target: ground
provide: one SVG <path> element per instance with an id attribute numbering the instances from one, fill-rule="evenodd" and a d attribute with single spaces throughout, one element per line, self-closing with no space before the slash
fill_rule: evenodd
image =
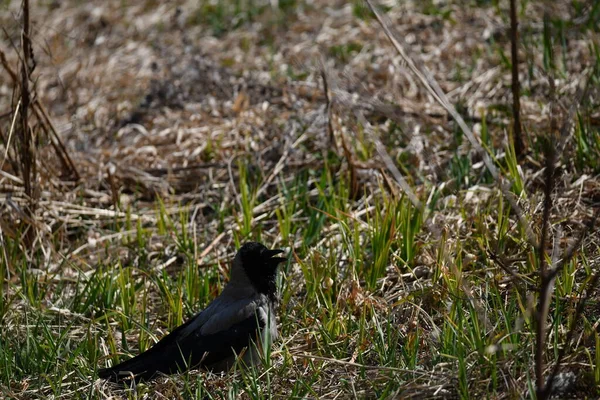
<path id="1" fill-rule="evenodd" d="M 534 397 L 537 368 L 548 377 L 558 357 L 567 384 L 557 397 L 596 398 L 600 381 L 598 305 L 593 286 L 599 262 L 600 237 L 590 221 L 600 211 L 599 4 L 593 1 L 517 2 L 521 116 L 526 150 L 520 157 L 513 146 L 509 1 L 410 1 L 378 3 L 387 23 L 410 54 L 434 79 L 484 148 L 480 152 L 394 47 L 366 3 L 310 0 L 240 1 L 33 1 L 30 6 L 34 68 L 30 81 L 37 105 L 31 108 L 37 170 L 33 183 L 34 209 L 25 191 L 17 119 L 22 3 L 11 1 L 0 3 L 2 69 L 0 75 L 0 123 L 2 146 L 1 208 L 0 393 L 6 398 L 405 398 Z M 132 387 L 115 386 L 97 378 L 97 370 L 141 352 L 207 305 L 223 289 L 235 250 L 248 239 L 286 250 L 290 257 L 279 274 L 279 339 L 260 368 L 217 375 L 194 371 Z M 547 318 L 542 363 L 535 359 L 542 264 L 560 265 Z M 557 153 L 550 207 L 544 206 L 549 142 Z M 488 155 L 502 178 L 496 179 L 484 162 Z M 536 247 L 547 221 L 545 245 Z"/>

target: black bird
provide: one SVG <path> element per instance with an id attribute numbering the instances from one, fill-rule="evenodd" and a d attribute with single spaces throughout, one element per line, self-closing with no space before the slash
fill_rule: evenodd
<path id="1" fill-rule="evenodd" d="M 210 303 L 208 307 L 163 338 L 148 350 L 133 358 L 110 368 L 99 370 L 100 378 L 116 381 L 132 380 L 136 381 L 152 379 L 160 373 L 169 374 L 180 372 L 197 367 L 216 372 L 228 370 L 233 366 L 237 355 L 243 354 L 242 359 L 246 365 L 254 365 L 259 361 L 258 350 L 261 346 L 269 346 L 277 337 L 275 306 L 277 301 L 276 278 L 278 264 L 284 262 L 287 258 L 273 257 L 284 250 L 269 250 L 260 243 L 248 242 L 241 247 L 233 261 L 230 280 L 221 294 Z"/>

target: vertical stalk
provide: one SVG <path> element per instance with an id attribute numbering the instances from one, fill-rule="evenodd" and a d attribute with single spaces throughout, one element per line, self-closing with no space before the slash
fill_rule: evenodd
<path id="1" fill-rule="evenodd" d="M 517 159 L 521 158 L 524 150 L 524 146 L 521 129 L 520 106 L 520 87 L 518 65 L 519 65 L 518 54 L 518 23 L 516 7 L 516 0 L 510 0 L 511 39 L 512 88 L 513 102 L 513 139 L 515 152 Z"/>

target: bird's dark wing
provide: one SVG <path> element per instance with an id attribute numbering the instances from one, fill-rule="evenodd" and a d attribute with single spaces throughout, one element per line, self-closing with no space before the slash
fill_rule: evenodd
<path id="1" fill-rule="evenodd" d="M 205 335 L 201 334 L 201 327 L 195 327 L 191 332 L 189 327 L 193 325 L 195 318 L 191 319 L 163 338 L 150 349 L 131 359 L 110 368 L 100 370 L 98 375 L 102 378 L 117 381 L 132 379 L 136 381 L 151 379 L 159 373 L 169 374 L 184 371 L 190 368 L 199 366 L 208 368 L 212 365 L 235 354 L 240 354 L 244 348 L 248 346 L 250 340 L 256 341 L 257 333 L 265 326 L 265 321 L 258 314 L 253 314 L 223 330 L 212 334 Z"/>

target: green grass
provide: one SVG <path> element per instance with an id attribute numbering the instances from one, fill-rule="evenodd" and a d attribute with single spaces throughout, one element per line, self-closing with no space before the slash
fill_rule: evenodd
<path id="1" fill-rule="evenodd" d="M 253 231 L 256 197 L 248 182 L 239 182 L 240 208 L 231 210 L 239 241 L 258 238 L 275 247 L 301 241 L 290 264 L 282 266 L 280 321 L 281 339 L 265 357 L 263 368 L 256 370 L 237 369 L 236 379 L 216 378 L 226 386 L 216 385 L 212 377 L 192 373 L 120 393 L 127 398 L 139 398 L 157 388 L 167 394 L 171 384 L 186 398 L 235 398 L 243 393 L 246 398 L 324 396 L 328 394 L 320 388 L 322 376 L 340 376 L 335 390 L 384 398 L 401 392 L 406 385 L 425 384 L 431 377 L 410 373 L 415 370 L 441 373 L 452 395 L 467 398 L 481 392 L 518 394 L 517 388 L 506 387 L 505 376 L 518 377 L 530 374 L 533 344 L 531 311 L 524 286 L 500 285 L 502 275 L 480 250 L 492 248 L 500 254 L 508 254 L 525 245 L 523 233 L 511 227 L 510 211 L 496 191 L 478 213 L 464 240 L 447 233 L 436 243 L 423 237 L 422 215 L 405 198 L 394 198 L 377 186 L 366 192 L 367 203 L 348 201 L 348 182 L 343 179 L 333 182 L 331 173 L 324 170 L 322 175 L 304 176 L 317 190 L 307 191 L 303 178 L 277 186 L 281 202 L 262 221 L 272 221 L 282 236 L 279 242 Z M 203 260 L 209 266 L 197 267 L 199 240 L 210 240 L 190 231 L 188 208 L 173 216 L 166 213 L 165 203 L 159 201 L 154 210 L 158 228 L 155 236 L 140 223 L 136 224 L 136 233 L 122 242 L 131 253 L 127 262 L 116 257 L 111 248 L 101 249 L 109 255 L 91 269 L 81 270 L 74 279 L 54 283 L 48 274 L 38 275 L 31 270 L 13 241 L 7 240 L 5 248 L 17 280 L 4 286 L 2 301 L 2 344 L 0 352 L 0 380 L 7 391 L 20 390 L 18 384 L 26 379 L 33 395 L 102 398 L 97 385 L 78 392 L 73 389 L 93 378 L 97 367 L 120 361 L 151 346 L 165 332 L 173 329 L 208 303 L 217 294 L 226 277 L 221 276 L 216 263 L 226 266 L 230 259 L 209 256 Z M 416 256 L 425 252 L 435 255 L 440 272 L 425 289 L 400 289 L 393 303 L 384 302 L 383 280 L 414 269 Z M 559 299 L 572 297 L 576 286 L 575 269 L 580 262 L 575 258 L 558 277 L 553 316 L 551 352 L 559 348 L 573 310 Z M 149 260 L 149 241 L 156 236 L 177 255 L 175 271 L 157 268 L 157 262 Z M 302 358 L 305 353 L 354 364 L 339 365 L 320 359 Z M 467 219 L 476 211 L 464 204 L 458 204 Z M 50 311 L 48 304 L 58 304 L 68 315 Z M 156 258 L 171 258 L 165 249 Z M 290 374 L 300 374 L 292 382 L 287 381 Z M 354 216 L 359 210 L 368 210 L 361 217 Z M 589 372 L 597 380 L 597 367 Z"/>
<path id="2" fill-rule="evenodd" d="M 276 25 L 282 25 L 286 19 L 293 16 L 295 9 L 298 5 L 296 0 L 280 0 L 275 3 L 263 0 L 230 0 L 222 1 L 200 0 L 198 6 L 187 18 L 187 24 L 190 26 L 202 26 L 209 27 L 212 34 L 218 37 L 222 36 L 229 32 L 237 30 L 241 28 L 246 24 L 250 24 L 258 19 L 267 19 Z M 276 3 L 276 7 L 271 6 Z"/>

